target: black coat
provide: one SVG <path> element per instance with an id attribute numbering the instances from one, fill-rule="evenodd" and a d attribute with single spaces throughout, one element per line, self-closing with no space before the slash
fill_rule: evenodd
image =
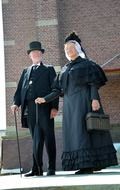
<path id="1" fill-rule="evenodd" d="M 85 120 L 86 114 L 92 110 L 91 103 L 93 99 L 101 101 L 98 93 L 98 89 L 105 84 L 107 80 L 105 75 L 102 69 L 95 63 L 86 59 L 83 59 L 79 57 L 77 59 L 68 64 L 63 67 L 61 72 L 54 84 L 53 92 L 49 95 L 45 97 L 46 101 L 48 102 L 62 93 L 64 94 L 63 113 L 63 146 L 62 165 L 64 170 L 76 170 L 82 168 L 91 168 L 94 170 L 100 169 L 108 166 L 117 164 L 117 161 L 115 152 L 116 152 L 113 146 L 111 137 L 109 132 L 101 131 L 96 131 L 88 132 L 86 126 L 86 122 Z M 102 105 L 99 111 L 103 112 Z"/>
<path id="2" fill-rule="evenodd" d="M 51 87 L 56 75 L 55 71 L 53 67 L 49 65 L 45 65 L 41 63 L 41 64 L 37 70 L 36 76 L 34 84 L 34 97 L 36 98 L 38 97 L 42 97 L 51 92 Z M 29 83 L 30 75 L 32 70 L 32 66 L 31 66 L 27 68 L 23 70 L 23 71 L 18 84 L 17 89 L 14 96 L 14 104 L 18 106 L 18 107 L 21 106 L 21 117 L 22 127 L 27 127 L 26 117 L 24 117 L 24 110 L 26 106 L 26 101 L 25 103 L 27 91 L 29 87 Z M 58 109 L 58 99 L 53 101 L 52 102 L 47 105 L 50 106 L 51 110 L 53 108 Z"/>

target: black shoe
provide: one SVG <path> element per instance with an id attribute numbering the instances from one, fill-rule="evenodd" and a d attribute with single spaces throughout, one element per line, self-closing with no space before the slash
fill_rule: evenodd
<path id="1" fill-rule="evenodd" d="M 55 175 L 55 170 L 50 170 L 47 172 L 47 176 L 50 176 Z"/>
<path id="2" fill-rule="evenodd" d="M 75 172 L 75 175 L 86 174 L 93 174 L 93 170 L 91 169 L 80 169 L 82 170 L 77 170 L 79 171 Z"/>
<path id="3" fill-rule="evenodd" d="M 40 173 L 35 171 L 30 171 L 30 172 L 25 174 L 24 176 L 26 177 L 39 176 L 43 176 L 43 171 L 40 171 Z"/>

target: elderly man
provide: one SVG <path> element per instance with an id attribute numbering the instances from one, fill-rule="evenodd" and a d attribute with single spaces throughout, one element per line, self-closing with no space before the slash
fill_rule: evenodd
<path id="1" fill-rule="evenodd" d="M 43 64 L 42 59 L 45 50 L 42 47 L 41 43 L 37 41 L 34 41 L 29 44 L 29 48 L 27 51 L 29 57 L 32 62 L 31 66 L 23 70 L 23 72 L 21 76 L 18 84 L 17 89 L 14 95 L 14 102 L 12 106 L 11 105 L 11 109 L 13 113 L 17 111 L 18 111 L 19 106 L 21 106 L 21 117 L 22 127 L 28 127 L 30 131 L 33 141 L 33 164 L 32 171 L 24 175 L 27 177 L 36 175 L 38 176 L 42 176 L 43 174 L 43 159 L 42 161 L 43 153 L 43 149 L 44 143 L 45 143 L 48 156 L 48 162 L 49 160 L 47 176 L 48 175 L 55 175 L 56 163 L 56 147 L 54 129 L 54 117 L 56 116 L 58 109 L 58 99 L 55 100 L 50 103 L 49 103 L 42 105 L 36 105 L 35 103 L 35 99 L 40 96 L 44 96 L 51 92 L 51 87 L 55 77 L 56 77 L 56 74 L 54 69 L 53 66 Z M 37 116 L 37 128 L 36 125 L 36 114 Z M 35 146 L 37 142 L 37 149 Z M 37 107 L 37 111 L 36 113 L 36 109 Z"/>

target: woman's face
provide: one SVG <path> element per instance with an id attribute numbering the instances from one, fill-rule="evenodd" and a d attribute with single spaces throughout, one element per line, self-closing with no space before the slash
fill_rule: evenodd
<path id="1" fill-rule="evenodd" d="M 69 42 L 65 44 L 64 47 L 65 54 L 67 54 L 67 56 L 71 59 L 69 60 L 74 60 L 78 57 L 78 53 L 75 47 L 75 44 L 71 42 Z"/>

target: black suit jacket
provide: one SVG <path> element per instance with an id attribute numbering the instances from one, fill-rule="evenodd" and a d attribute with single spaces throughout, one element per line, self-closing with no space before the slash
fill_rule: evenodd
<path id="1" fill-rule="evenodd" d="M 37 71 L 35 79 L 34 88 L 35 98 L 39 97 L 43 97 L 51 92 L 51 90 L 52 84 L 56 76 L 55 70 L 54 70 L 53 66 L 49 65 L 44 65 L 42 62 Z M 18 107 L 21 106 L 21 117 L 22 127 L 28 127 L 24 117 L 25 102 L 27 91 L 29 87 L 29 85 L 30 75 L 32 70 L 32 66 L 31 66 L 27 68 L 23 70 L 23 71 L 18 84 L 14 97 L 14 104 L 18 106 Z M 48 104 L 48 106 L 51 106 L 51 110 L 53 108 L 58 109 L 58 99 L 55 100 Z"/>

